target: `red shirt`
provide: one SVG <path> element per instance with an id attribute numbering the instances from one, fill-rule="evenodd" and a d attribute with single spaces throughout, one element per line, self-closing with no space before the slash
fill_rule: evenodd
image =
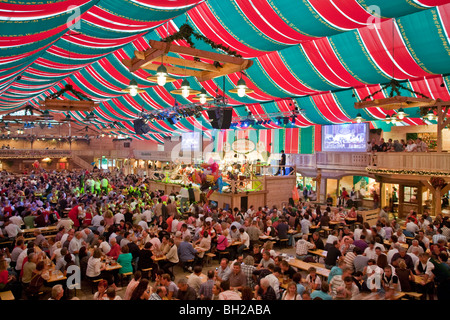
<path id="1" fill-rule="evenodd" d="M 166 221 L 167 225 L 168 223 L 168 227 L 167 231 L 170 232 L 171 232 L 172 224 L 173 220 L 173 216 L 170 216 Z"/>
<path id="2" fill-rule="evenodd" d="M 6 270 L 2 270 L 4 271 L 0 271 L 0 283 L 5 284 L 9 283 L 8 282 L 8 271 Z"/>
<path id="3" fill-rule="evenodd" d="M 106 254 L 116 260 L 118 259 L 118 257 L 121 253 L 121 249 L 120 245 L 116 243 L 115 245 L 111 247 L 111 250 Z"/>
<path id="4" fill-rule="evenodd" d="M 77 205 L 71 209 L 68 214 L 69 218 L 74 222 L 74 227 L 79 227 L 80 225 L 78 217 L 78 210 L 79 206 Z"/>

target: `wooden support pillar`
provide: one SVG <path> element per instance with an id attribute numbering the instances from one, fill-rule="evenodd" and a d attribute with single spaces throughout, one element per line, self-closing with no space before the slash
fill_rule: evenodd
<path id="1" fill-rule="evenodd" d="M 398 216 L 399 218 L 403 218 L 404 216 L 403 208 L 404 200 L 404 185 L 400 184 L 399 185 L 399 196 L 398 203 L 399 201 L 398 208 Z"/>
<path id="2" fill-rule="evenodd" d="M 450 124 L 450 116 L 448 119 L 447 117 L 448 111 L 449 113 L 450 106 L 446 105 L 448 106 L 438 106 L 437 109 L 437 152 L 442 152 L 442 131 L 446 126 Z"/>
<path id="3" fill-rule="evenodd" d="M 416 198 L 418 206 L 418 210 L 417 213 L 419 216 L 423 214 L 423 204 L 422 206 L 423 200 L 423 187 L 421 183 L 417 188 L 417 198 Z"/>

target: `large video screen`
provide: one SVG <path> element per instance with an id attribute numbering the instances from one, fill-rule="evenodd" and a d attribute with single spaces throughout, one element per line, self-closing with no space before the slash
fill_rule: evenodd
<path id="1" fill-rule="evenodd" d="M 181 146 L 181 150 L 184 151 L 201 151 L 201 133 L 199 132 L 184 132 L 186 133 L 182 133 Z"/>
<path id="2" fill-rule="evenodd" d="M 365 152 L 367 148 L 368 134 L 369 129 L 367 123 L 353 123 L 351 124 L 327 125 L 322 125 L 322 151 L 330 151 L 353 152 Z"/>

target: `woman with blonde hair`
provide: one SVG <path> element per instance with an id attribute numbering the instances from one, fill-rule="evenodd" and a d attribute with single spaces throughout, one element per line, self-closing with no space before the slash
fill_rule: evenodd
<path id="1" fill-rule="evenodd" d="M 112 211 L 111 210 L 107 210 L 103 216 L 104 218 L 105 224 L 105 228 L 106 230 L 109 226 L 114 225 L 114 216 Z"/>
<path id="2" fill-rule="evenodd" d="M 297 292 L 297 286 L 295 282 L 290 282 L 288 285 L 287 290 L 285 290 L 282 296 L 281 300 L 302 300 L 302 296 Z"/>
<path id="3" fill-rule="evenodd" d="M 395 272 L 398 278 L 403 292 L 410 292 L 415 290 L 413 290 L 414 276 L 412 270 L 408 269 L 406 263 L 404 259 L 398 259 L 398 266 L 399 267 L 395 268 Z"/>

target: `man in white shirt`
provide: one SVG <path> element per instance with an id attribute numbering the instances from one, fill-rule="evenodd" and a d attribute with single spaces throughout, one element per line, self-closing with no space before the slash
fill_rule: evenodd
<path id="1" fill-rule="evenodd" d="M 105 219 L 104 218 L 103 216 L 99 215 L 97 211 L 94 211 L 94 217 L 93 217 L 91 222 L 93 227 L 95 231 L 96 230 L 100 227 L 100 222 Z"/>
<path id="2" fill-rule="evenodd" d="M 21 230 L 19 226 L 14 223 L 10 221 L 8 221 L 4 229 L 6 232 L 9 238 L 13 238 L 17 237 L 17 236 Z"/>
<path id="3" fill-rule="evenodd" d="M 375 249 L 375 241 L 371 241 L 369 244 L 369 245 L 364 251 L 363 255 L 369 258 L 370 259 L 376 260 L 377 257 Z"/>
<path id="4" fill-rule="evenodd" d="M 19 216 L 16 215 L 14 216 L 9 217 L 9 221 L 10 221 L 20 227 L 23 225 L 24 225 L 24 223 L 23 219 Z"/>
<path id="5" fill-rule="evenodd" d="M 269 283 L 269 284 L 273 289 L 275 292 L 277 296 L 277 299 L 280 299 L 280 288 L 279 290 L 280 284 L 278 279 L 281 269 L 280 271 L 280 267 L 276 267 L 272 264 L 269 264 L 268 269 L 273 273 L 271 273 L 263 278 L 266 279 L 267 279 Z"/>
<path id="6" fill-rule="evenodd" d="M 143 208 L 145 209 L 142 214 L 143 214 L 143 220 L 144 220 L 148 223 L 150 223 L 152 219 L 152 211 L 150 210 L 150 206 L 147 205 Z"/>
<path id="7" fill-rule="evenodd" d="M 408 221 L 405 228 L 405 231 L 407 231 L 413 234 L 414 236 L 419 230 L 419 229 L 418 225 L 414 223 L 412 219 L 408 219 Z"/>
<path id="8" fill-rule="evenodd" d="M 388 264 L 390 264 L 392 259 L 393 255 L 399 252 L 398 248 L 399 248 L 400 245 L 397 243 L 395 244 L 394 244 L 392 248 L 388 251 L 387 256 L 387 260 Z"/>
<path id="9" fill-rule="evenodd" d="M 115 225 L 119 225 L 120 223 L 120 221 L 124 220 L 125 222 L 125 218 L 123 213 L 119 211 L 120 212 L 115 213 L 114 216 L 114 221 Z"/>
<path id="10" fill-rule="evenodd" d="M 250 244 L 250 240 L 249 236 L 242 226 L 239 230 L 240 234 L 240 240 L 242 243 L 237 249 L 238 256 L 239 255 L 241 255 L 246 248 L 249 248 Z"/>
<path id="11" fill-rule="evenodd" d="M 414 267 L 419 261 L 419 249 L 417 247 L 413 247 L 411 251 L 412 252 L 407 252 L 407 256 L 408 254 L 411 258 L 413 262 Z"/>
<path id="12" fill-rule="evenodd" d="M 106 255 L 109 251 L 110 253 L 111 247 L 107 241 L 105 241 L 105 237 L 104 236 L 100 236 L 98 240 L 99 244 L 99 249 Z"/>
<path id="13" fill-rule="evenodd" d="M 179 193 L 180 199 L 180 208 L 181 212 L 185 212 L 186 206 L 187 201 L 188 203 L 189 196 L 189 192 L 186 186 L 183 186 L 180 190 L 180 195 Z"/>
<path id="14" fill-rule="evenodd" d="M 72 239 L 69 244 L 69 252 L 74 255 L 76 259 L 75 261 L 78 266 L 79 264 L 79 257 L 78 255 L 79 251 L 83 245 L 87 245 L 86 244 L 83 239 L 82 233 L 81 231 L 77 231 Z"/>

